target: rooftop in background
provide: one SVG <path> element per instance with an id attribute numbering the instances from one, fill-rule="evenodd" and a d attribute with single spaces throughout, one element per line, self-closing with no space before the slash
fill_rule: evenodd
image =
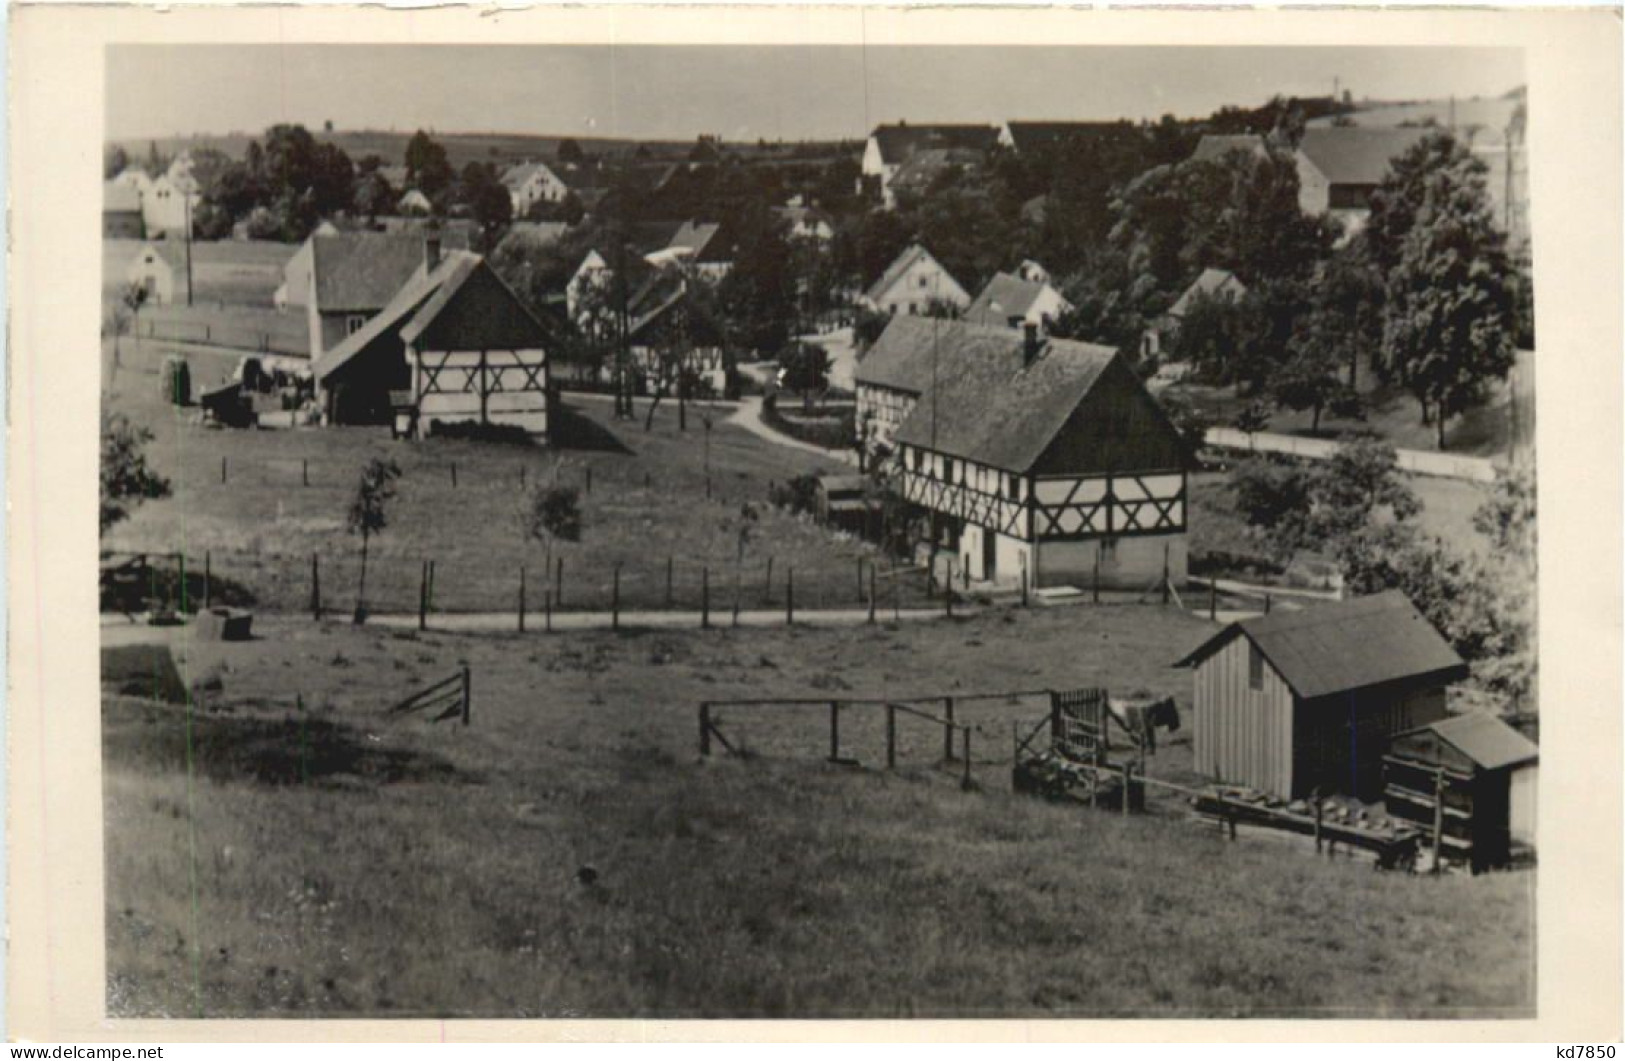
<path id="1" fill-rule="evenodd" d="M 1013 274 L 998 272 L 988 283 L 963 314 L 965 320 L 971 323 L 995 327 L 1006 327 L 1011 318 L 1024 317 L 1047 287 L 1046 283 L 1025 280 Z"/>
<path id="2" fill-rule="evenodd" d="M 1539 754 L 1538 746 L 1498 718 L 1482 712 L 1474 711 L 1446 718 L 1421 728 L 1433 732 L 1484 770 L 1497 770 L 1536 761 Z"/>
<path id="3" fill-rule="evenodd" d="M 1177 666 L 1196 666 L 1234 638 L 1246 635 L 1300 698 L 1311 699 L 1395 681 L 1421 678 L 1445 683 L 1467 677 L 1467 665 L 1402 592 L 1390 591 L 1295 611 L 1282 610 L 1231 624 L 1180 660 Z"/>
<path id="4" fill-rule="evenodd" d="M 917 152 L 927 150 L 961 149 L 976 152 L 986 152 L 996 143 L 999 133 L 998 128 L 992 125 L 947 124 L 923 125 L 901 123 L 892 125 L 883 124 L 876 126 L 871 135 L 875 139 L 883 162 L 887 165 L 899 165 Z"/>
<path id="5" fill-rule="evenodd" d="M 1426 128 L 1393 128 L 1388 129 L 1341 126 L 1307 128 L 1298 148 L 1332 184 L 1375 185 L 1382 181 L 1392 161 L 1435 130 Z"/>

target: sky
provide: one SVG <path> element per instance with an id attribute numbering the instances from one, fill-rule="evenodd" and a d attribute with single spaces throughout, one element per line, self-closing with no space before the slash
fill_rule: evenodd
<path id="1" fill-rule="evenodd" d="M 106 139 L 261 131 L 278 121 L 337 127 L 687 140 L 706 132 L 728 140 L 860 138 L 878 122 L 995 122 L 1007 119 L 1130 119 L 1203 116 L 1226 104 L 1256 106 L 1274 95 L 1326 95 L 1338 84 L 1359 99 L 1417 99 L 1501 94 L 1523 83 L 1522 53 L 1515 49 L 1355 47 L 879 47 L 827 46 L 267 45 L 121 45 L 108 48 Z"/>

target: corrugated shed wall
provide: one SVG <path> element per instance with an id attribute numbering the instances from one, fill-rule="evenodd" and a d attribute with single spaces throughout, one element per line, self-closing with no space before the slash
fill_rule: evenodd
<path id="1" fill-rule="evenodd" d="M 1252 690 L 1249 683 L 1249 640 L 1240 635 L 1197 667 L 1195 677 L 1195 769 L 1220 781 L 1245 785 L 1284 798 L 1290 798 L 1292 779 L 1292 691 L 1265 659 L 1261 690 Z"/>

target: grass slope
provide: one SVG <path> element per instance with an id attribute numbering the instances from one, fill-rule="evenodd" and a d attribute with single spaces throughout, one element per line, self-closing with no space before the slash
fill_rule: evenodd
<path id="1" fill-rule="evenodd" d="M 842 749 L 866 764 L 856 769 L 824 765 L 825 713 L 723 710 L 725 729 L 757 752 L 751 759 L 698 759 L 694 707 L 704 697 L 908 694 L 1102 683 L 1185 694 L 1189 676 L 1166 665 L 1211 628 L 1175 610 L 1148 606 L 1038 610 L 898 629 L 732 631 L 479 638 L 407 634 L 287 620 L 267 624 L 263 641 L 192 649 L 186 669 L 224 676 L 187 725 L 186 709 L 109 696 L 104 706 L 109 1012 L 129 1015 L 836 1016 L 1514 1015 L 1532 1008 L 1532 874 L 1417 879 L 1320 858 L 1247 829 L 1232 845 L 1165 802 L 1132 821 L 1009 794 L 1009 721 L 1042 716 L 1042 704 L 962 703 L 959 717 L 977 727 L 973 793 L 937 767 L 938 732 L 904 726 L 901 769 L 882 772 L 879 720 L 851 708 Z M 474 667 L 474 724 L 469 728 L 383 714 L 383 705 L 462 660 Z M 1154 776 L 1188 775 L 1188 727 L 1152 761 Z"/>

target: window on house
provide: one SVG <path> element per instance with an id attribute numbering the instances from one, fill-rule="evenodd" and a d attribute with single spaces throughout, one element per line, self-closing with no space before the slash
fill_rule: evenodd
<path id="1" fill-rule="evenodd" d="M 918 287 L 923 289 L 929 286 L 929 278 L 923 274 L 918 277 Z"/>
<path id="2" fill-rule="evenodd" d="M 366 317 L 363 315 L 351 315 L 346 318 L 346 335 L 353 334 L 363 328 L 366 322 Z"/>
<path id="3" fill-rule="evenodd" d="M 1021 498 L 1021 480 L 1015 476 L 1010 476 L 1009 481 L 1008 490 L 1009 498 L 1014 501 L 1019 501 Z"/>
<path id="4" fill-rule="evenodd" d="M 944 470 L 943 477 L 945 482 L 952 484 L 954 480 L 954 462 L 951 458 L 944 460 Z"/>
<path id="5" fill-rule="evenodd" d="M 917 315 L 916 305 L 913 301 L 908 304 L 908 311 L 910 315 Z"/>
<path id="6" fill-rule="evenodd" d="M 1249 687 L 1253 690 L 1263 690 L 1263 657 L 1257 646 L 1249 640 L 1248 645 L 1248 657 Z"/>

